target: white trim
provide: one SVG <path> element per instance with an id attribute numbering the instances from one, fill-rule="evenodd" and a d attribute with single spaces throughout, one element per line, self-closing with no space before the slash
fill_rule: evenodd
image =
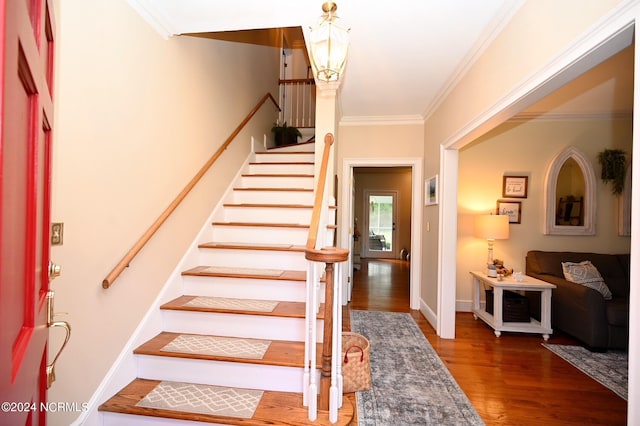
<path id="1" fill-rule="evenodd" d="M 152 27 L 164 38 L 167 39 L 177 33 L 171 26 L 166 18 L 158 14 L 160 9 L 150 4 L 150 0 L 128 0 L 129 5 Z"/>
<path id="2" fill-rule="evenodd" d="M 348 207 L 341 210 L 339 237 L 340 247 L 351 247 L 351 240 L 352 236 L 349 230 L 352 225 L 348 222 L 352 216 L 351 194 L 353 189 L 353 180 L 344 177 L 352 176 L 353 167 L 389 167 L 410 166 L 412 170 L 412 191 L 411 224 L 412 233 L 411 244 L 410 291 L 410 308 L 415 310 L 420 309 L 420 292 L 422 272 L 420 262 L 422 255 L 422 184 L 423 177 L 422 166 L 423 158 L 343 158 L 343 164 L 341 190 L 341 205 Z M 347 286 L 343 287 L 343 304 L 347 303 Z"/>
<path id="3" fill-rule="evenodd" d="M 423 299 L 420 299 L 420 307 L 419 309 L 420 311 L 428 322 L 435 328 L 435 324 L 437 323 L 437 316 L 436 314 L 428 305 Z"/>
<path id="4" fill-rule="evenodd" d="M 544 183 L 544 194 L 545 192 L 544 205 L 545 217 L 544 222 L 545 226 L 543 231 L 545 235 L 595 235 L 596 231 L 596 209 L 597 203 L 596 196 L 596 177 L 591 163 L 584 153 L 575 147 L 571 146 L 566 148 L 555 156 L 548 168 Z M 585 189 L 583 209 L 584 213 L 584 225 L 580 226 L 566 226 L 556 225 L 556 190 L 558 177 L 561 169 L 565 162 L 571 158 L 579 165 L 583 175 L 585 184 Z"/>
<path id="5" fill-rule="evenodd" d="M 441 145 L 440 150 L 440 172 L 443 177 L 441 181 L 439 212 L 440 224 L 438 232 L 438 248 L 437 307 L 437 320 L 436 333 L 443 338 L 455 338 L 456 287 L 457 276 L 457 206 L 458 184 L 458 164 L 459 152 L 455 150 L 445 149 Z"/>

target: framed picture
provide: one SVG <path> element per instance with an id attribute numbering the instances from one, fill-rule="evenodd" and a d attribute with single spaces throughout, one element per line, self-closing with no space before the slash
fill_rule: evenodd
<path id="1" fill-rule="evenodd" d="M 499 200 L 498 199 L 497 204 L 496 214 L 501 215 L 505 215 L 509 216 L 509 223 L 521 224 L 521 201 Z"/>
<path id="2" fill-rule="evenodd" d="M 502 196 L 506 198 L 527 198 L 528 176 L 503 176 L 503 191 Z"/>
<path id="3" fill-rule="evenodd" d="M 438 175 L 434 175 L 425 181 L 425 205 L 436 205 L 438 202 Z"/>

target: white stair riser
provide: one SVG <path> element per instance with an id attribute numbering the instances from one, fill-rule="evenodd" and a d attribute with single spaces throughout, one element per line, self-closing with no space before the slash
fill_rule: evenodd
<path id="1" fill-rule="evenodd" d="M 278 340 L 305 341 L 304 326 L 305 322 L 304 318 L 289 318 L 254 315 L 241 315 L 221 313 L 163 310 L 164 331 L 180 333 L 205 334 L 232 337 L 239 337 Z M 317 333 L 318 339 L 322 339 L 323 320 L 318 320 Z"/>
<path id="2" fill-rule="evenodd" d="M 303 368 L 275 366 L 237 362 L 229 362 L 170 357 L 138 355 L 138 377 L 153 380 L 161 380 L 241 388 L 288 392 L 302 392 Z"/>
<path id="3" fill-rule="evenodd" d="M 271 177 L 259 176 L 243 176 L 240 180 L 240 187 L 249 188 L 298 188 L 313 189 L 314 183 L 313 177 L 293 177 L 275 176 Z"/>
<path id="4" fill-rule="evenodd" d="M 304 302 L 306 282 L 249 279 L 239 278 L 213 277 L 199 277 L 183 276 L 184 290 L 185 294 L 200 296 L 222 297 L 229 298 L 242 298 L 264 300 L 274 300 L 294 302 Z"/>
<path id="5" fill-rule="evenodd" d="M 314 201 L 314 195 L 312 191 L 290 191 L 248 190 L 233 190 L 233 201 L 236 203 L 249 203 L 272 204 L 287 204 L 312 205 Z"/>
<path id="6" fill-rule="evenodd" d="M 307 142 L 315 133 L 315 129 L 311 128 L 299 128 L 303 136 L 296 145 L 292 145 L 283 147 L 276 148 L 278 152 L 301 152 L 299 151 L 308 152 L 315 152 L 315 144 L 311 143 L 307 144 L 301 142 Z"/>
<path id="7" fill-rule="evenodd" d="M 314 162 L 314 153 L 310 153 L 312 152 L 302 154 L 298 153 L 294 154 L 290 153 L 280 153 L 282 154 L 270 153 L 266 154 L 260 153 L 256 153 L 255 157 L 256 161 L 261 163 L 286 162 Z"/>
<path id="8" fill-rule="evenodd" d="M 258 163 L 254 163 L 249 165 L 249 173 L 266 174 L 285 174 L 289 173 L 300 174 L 314 174 L 314 164 L 280 164 Z"/>
<path id="9" fill-rule="evenodd" d="M 158 417 L 142 416 L 108 412 L 104 412 L 100 414 L 103 416 L 101 426 L 202 426 L 203 423 L 194 421 L 180 420 Z M 207 421 L 206 426 L 224 426 L 223 424 L 217 423 L 208 423 Z"/>
<path id="10" fill-rule="evenodd" d="M 220 266 L 239 268 L 255 268 L 278 269 L 300 271 L 306 271 L 306 261 L 304 252 L 288 252 L 282 251 L 260 250 L 222 249 L 201 249 L 199 257 L 199 265 Z"/>
<path id="11" fill-rule="evenodd" d="M 255 243 L 264 244 L 282 244 L 305 245 L 308 237 L 308 228 L 282 228 L 264 227 L 242 226 L 233 226 L 219 225 L 213 227 L 213 240 L 223 242 Z"/>
<path id="12" fill-rule="evenodd" d="M 312 212 L 312 208 L 291 208 L 269 207 L 232 207 L 226 206 L 221 214 L 219 221 L 232 222 L 265 223 L 281 223 L 310 224 Z"/>

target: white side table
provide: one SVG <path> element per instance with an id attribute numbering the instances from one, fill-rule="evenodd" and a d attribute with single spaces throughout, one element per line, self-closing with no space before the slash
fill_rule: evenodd
<path id="1" fill-rule="evenodd" d="M 475 319 L 480 318 L 493 328 L 496 336 L 500 337 L 502 331 L 533 333 L 540 333 L 546 341 L 553 332 L 551 325 L 551 302 L 552 290 L 557 287 L 553 284 L 524 275 L 522 281 L 517 281 L 511 276 L 500 281 L 496 278 L 488 277 L 484 272 L 472 271 L 473 281 L 473 313 Z M 529 322 L 504 322 L 502 317 L 503 309 L 503 290 L 520 291 L 539 291 L 541 295 L 541 322 L 531 318 Z M 481 308 L 480 303 L 481 284 L 487 285 L 493 288 L 494 294 L 493 316 Z"/>

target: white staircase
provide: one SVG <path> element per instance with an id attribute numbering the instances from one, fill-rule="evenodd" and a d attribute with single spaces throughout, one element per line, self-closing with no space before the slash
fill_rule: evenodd
<path id="1" fill-rule="evenodd" d="M 181 273 L 181 296 L 166 301 L 160 308 L 162 331 L 134 350 L 137 378 L 101 406 L 104 425 L 191 424 L 195 421 L 217 424 L 309 424 L 306 407 L 302 407 L 303 361 L 304 357 L 306 264 L 304 250 L 310 223 L 313 200 L 314 144 L 302 144 L 257 154 L 236 181 L 227 199 L 213 215 L 210 237 L 198 245 L 197 263 Z M 184 383 L 188 388 L 202 385 L 266 391 L 251 418 L 185 411 L 179 406 L 148 406 L 141 402 L 161 382 Z M 238 356 L 237 346 L 268 346 L 261 358 Z M 339 423 L 349 424 L 354 409 L 345 405 Z M 329 424 L 327 415 L 322 413 L 313 424 Z M 322 337 L 322 320 L 319 320 L 317 336 Z M 198 403 L 197 397 L 189 396 L 186 401 Z"/>

